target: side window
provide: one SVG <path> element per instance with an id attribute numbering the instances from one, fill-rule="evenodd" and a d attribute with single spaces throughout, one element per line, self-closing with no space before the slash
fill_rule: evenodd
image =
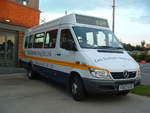
<path id="1" fill-rule="evenodd" d="M 65 29 L 61 31 L 60 45 L 60 47 L 66 49 L 67 47 L 65 46 L 67 46 L 66 42 L 69 41 L 73 41 L 74 43 L 74 40 L 71 33 L 69 29 Z"/>
<path id="2" fill-rule="evenodd" d="M 33 46 L 34 35 L 30 35 L 32 36 L 29 36 L 29 39 L 28 48 L 32 48 Z"/>
<path id="3" fill-rule="evenodd" d="M 39 33 L 35 35 L 33 47 L 36 48 L 43 48 L 43 45 L 45 37 L 45 33 Z"/>
<path id="4" fill-rule="evenodd" d="M 56 43 L 57 35 L 58 30 L 54 30 L 50 31 L 46 33 L 46 37 L 45 41 L 44 48 L 55 48 Z"/>
<path id="5" fill-rule="evenodd" d="M 29 38 L 29 36 L 26 36 L 25 39 L 24 48 L 28 48 Z"/>

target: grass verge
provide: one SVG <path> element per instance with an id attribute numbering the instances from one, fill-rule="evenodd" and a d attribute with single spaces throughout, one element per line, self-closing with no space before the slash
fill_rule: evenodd
<path id="1" fill-rule="evenodd" d="M 130 92 L 136 94 L 138 95 L 145 96 L 146 96 L 150 97 L 150 86 L 148 85 L 141 85 L 137 87 Z"/>

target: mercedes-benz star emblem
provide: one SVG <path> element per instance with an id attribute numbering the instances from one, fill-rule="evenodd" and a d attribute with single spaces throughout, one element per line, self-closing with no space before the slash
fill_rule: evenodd
<path id="1" fill-rule="evenodd" d="M 126 69 L 123 73 L 124 78 L 128 78 L 129 76 L 128 70 L 127 72 Z"/>

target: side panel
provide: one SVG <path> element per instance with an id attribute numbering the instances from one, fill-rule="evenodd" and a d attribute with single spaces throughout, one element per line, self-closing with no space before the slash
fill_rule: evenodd
<path id="1" fill-rule="evenodd" d="M 67 74 L 67 73 L 56 70 L 41 66 L 37 65 L 34 65 L 33 71 L 34 70 L 40 74 L 41 75 L 47 77 L 45 78 L 49 78 L 55 81 L 66 85 L 68 83 L 66 81 L 70 80 L 69 79 L 69 74 Z"/>
<path id="2" fill-rule="evenodd" d="M 66 62 L 70 62 L 75 63 L 75 56 L 76 52 L 70 51 L 67 50 L 60 47 L 60 43 L 61 31 L 63 29 L 71 29 L 69 27 L 61 26 L 61 28 L 58 33 L 57 42 L 56 49 L 54 53 L 54 57 L 52 57 L 56 60 Z M 53 69 L 63 72 L 68 73 L 68 75 L 69 75 L 73 68 L 68 66 L 58 65 L 54 64 L 53 67 Z"/>

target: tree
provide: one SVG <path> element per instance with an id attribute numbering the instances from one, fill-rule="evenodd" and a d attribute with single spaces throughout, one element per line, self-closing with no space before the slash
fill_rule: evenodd
<path id="1" fill-rule="evenodd" d="M 144 47 L 145 45 L 145 40 L 141 41 L 141 46 Z"/>
<path id="2" fill-rule="evenodd" d="M 123 43 L 124 48 L 129 51 L 131 51 L 135 50 L 135 47 L 130 44 L 127 44 Z"/>

